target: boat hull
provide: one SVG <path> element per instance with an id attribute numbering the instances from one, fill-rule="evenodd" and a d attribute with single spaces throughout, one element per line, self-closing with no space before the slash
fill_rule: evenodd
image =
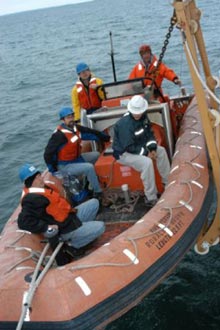
<path id="1" fill-rule="evenodd" d="M 49 270 L 36 292 L 22 329 L 100 329 L 133 307 L 168 275 L 183 257 L 193 244 L 205 225 L 208 211 L 212 203 L 213 186 L 209 170 L 205 141 L 203 136 L 199 113 L 195 98 L 187 110 L 184 117 L 172 162 L 172 168 L 169 177 L 169 183 L 157 204 L 131 227 L 92 253 L 63 267 L 53 268 Z M 28 278 L 33 272 L 35 264 L 32 259 L 25 260 L 28 252 L 17 247 L 28 247 L 35 251 L 43 249 L 40 236 L 22 233 L 17 231 L 16 219 L 19 208 L 5 225 L 0 242 L 0 328 L 10 330 L 15 328 L 21 314 L 22 303 L 24 292 L 28 290 L 29 284 Z M 18 266 L 18 260 L 23 261 Z"/>

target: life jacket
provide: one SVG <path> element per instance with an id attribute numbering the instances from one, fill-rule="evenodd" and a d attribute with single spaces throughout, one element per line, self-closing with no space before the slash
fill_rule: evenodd
<path id="1" fill-rule="evenodd" d="M 92 77 L 89 82 L 88 91 L 85 87 L 81 81 L 79 79 L 76 84 L 78 96 L 81 108 L 83 108 L 86 110 L 93 110 L 97 109 L 101 107 L 101 101 L 97 92 L 97 91 L 90 87 L 91 84 L 96 84 L 97 82 L 95 77 Z"/>
<path id="2" fill-rule="evenodd" d="M 28 194 L 32 193 L 37 194 L 39 194 L 45 197 L 49 200 L 49 204 L 46 208 L 46 210 L 47 214 L 51 215 L 57 222 L 64 222 L 68 217 L 71 212 L 75 213 L 70 204 L 62 197 L 56 192 L 50 189 L 46 188 L 34 188 L 36 187 L 26 188 L 26 186 L 23 190 L 22 195 L 22 199 Z"/>
<path id="3" fill-rule="evenodd" d="M 67 143 L 63 145 L 58 152 L 58 164 L 61 164 L 66 162 L 70 162 L 74 160 L 80 156 L 81 152 L 81 140 L 80 133 L 74 125 L 73 131 L 74 129 L 75 135 L 72 131 L 65 128 L 61 125 L 57 126 L 57 130 L 59 130 L 64 134 L 67 139 Z"/>
<path id="4" fill-rule="evenodd" d="M 146 68 L 144 64 L 141 62 L 137 63 L 131 72 L 129 76 L 129 79 L 142 78 L 146 77 L 147 78 L 151 78 L 149 79 L 144 80 L 144 85 L 146 86 L 150 86 L 152 82 L 152 78 L 153 79 L 156 77 L 155 81 L 158 87 L 160 87 L 163 79 L 163 77 L 158 75 L 160 68 L 156 69 L 158 62 L 155 56 L 153 56 L 153 58 L 148 68 Z"/>
<path id="5" fill-rule="evenodd" d="M 144 85 L 147 86 L 151 85 L 153 79 L 155 83 L 156 87 L 158 87 L 161 92 L 162 92 L 161 85 L 164 78 L 169 79 L 167 80 L 172 81 L 177 77 L 174 71 L 168 67 L 162 62 L 160 64 L 158 68 L 157 69 L 158 61 L 155 55 L 154 55 L 150 64 L 148 68 L 147 69 L 143 63 L 144 62 L 140 62 L 134 66 L 129 76 L 129 79 L 142 78 L 147 77 L 144 81 Z M 147 79 L 147 78 L 151 78 L 152 79 Z"/>

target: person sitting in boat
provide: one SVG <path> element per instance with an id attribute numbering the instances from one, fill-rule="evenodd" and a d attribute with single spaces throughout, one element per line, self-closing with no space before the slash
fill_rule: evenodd
<path id="1" fill-rule="evenodd" d="M 70 245 L 76 249 L 79 249 L 85 246 L 100 236 L 104 232 L 105 228 L 104 222 L 95 220 L 99 207 L 99 201 L 93 198 L 73 208 L 67 200 L 57 191 L 55 191 L 55 186 L 49 187 L 44 182 L 41 173 L 34 165 L 26 163 L 19 170 L 19 177 L 24 185 L 21 200 L 21 211 L 18 217 L 18 226 L 20 229 L 29 231 L 32 233 L 45 233 L 46 238 L 51 229 L 58 230 L 59 236 L 65 241 L 69 242 Z"/>
<path id="2" fill-rule="evenodd" d="M 170 166 L 167 154 L 165 148 L 158 145 L 156 141 L 146 112 L 148 108 L 148 102 L 141 95 L 135 95 L 130 100 L 127 106 L 128 112 L 121 118 L 116 123 L 114 127 L 113 147 L 113 155 L 118 162 L 124 165 L 129 166 L 141 173 L 141 178 L 143 183 L 147 206 L 152 207 L 157 201 L 157 189 L 156 187 L 153 160 L 155 160 L 164 185 L 166 185 L 168 176 L 170 170 Z"/>
<path id="3" fill-rule="evenodd" d="M 148 101 L 150 97 L 157 99 L 161 102 L 165 101 L 163 94 L 162 88 L 161 86 L 164 78 L 172 82 L 177 85 L 181 85 L 181 82 L 176 73 L 170 68 L 161 62 L 158 68 L 158 61 L 155 55 L 153 54 L 150 46 L 146 44 L 139 47 L 139 52 L 141 59 L 133 68 L 129 75 L 128 79 L 143 78 L 147 78 L 143 80 L 144 86 L 147 86 L 146 91 L 148 97 Z M 149 86 L 153 86 L 152 87 L 149 92 Z M 150 96 L 151 89 L 153 95 Z"/>
<path id="4" fill-rule="evenodd" d="M 87 125 L 85 114 L 91 114 L 96 110 L 101 107 L 101 102 L 104 98 L 104 95 L 101 89 L 96 88 L 104 83 L 100 78 L 93 76 L 90 70 L 88 65 L 82 62 L 76 65 L 76 72 L 78 76 L 78 80 L 73 88 L 71 93 L 72 105 L 74 109 L 75 113 L 75 121 L 80 121 L 81 118 L 81 124 L 88 126 Z M 85 112 L 83 115 L 83 111 Z"/>
<path id="5" fill-rule="evenodd" d="M 73 110 L 69 107 L 65 107 L 60 110 L 59 114 L 60 120 L 63 122 L 57 128 L 50 138 L 44 152 L 44 158 L 48 168 L 49 172 L 56 175 L 57 171 L 61 172 L 62 176 L 65 177 L 78 176 L 85 175 L 94 193 L 94 197 L 98 198 L 101 202 L 102 191 L 93 165 L 99 157 L 100 153 L 96 151 L 81 153 L 81 140 L 100 140 L 106 142 L 110 141 L 110 136 L 104 133 L 75 123 Z"/>

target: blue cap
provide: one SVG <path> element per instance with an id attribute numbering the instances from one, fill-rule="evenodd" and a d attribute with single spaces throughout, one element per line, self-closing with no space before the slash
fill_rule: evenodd
<path id="1" fill-rule="evenodd" d="M 77 74 L 79 74 L 84 71 L 87 70 L 89 70 L 89 66 L 85 63 L 82 62 L 80 63 L 76 66 L 76 70 Z"/>
<path id="2" fill-rule="evenodd" d="M 65 107 L 61 109 L 59 113 L 60 119 L 62 119 L 67 116 L 71 114 L 74 115 L 73 109 L 70 107 Z"/>
<path id="3" fill-rule="evenodd" d="M 31 177 L 37 173 L 41 173 L 40 172 L 34 165 L 26 163 L 27 164 L 25 164 L 20 168 L 19 173 L 19 177 L 22 182 L 23 182 L 27 179 Z"/>

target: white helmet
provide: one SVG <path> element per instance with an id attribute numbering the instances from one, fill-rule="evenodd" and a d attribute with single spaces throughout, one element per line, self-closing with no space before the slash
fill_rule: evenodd
<path id="1" fill-rule="evenodd" d="M 136 95 L 132 97 L 128 103 L 127 108 L 129 112 L 135 115 L 138 115 L 143 113 L 147 110 L 148 106 L 148 102 L 140 95 Z"/>

